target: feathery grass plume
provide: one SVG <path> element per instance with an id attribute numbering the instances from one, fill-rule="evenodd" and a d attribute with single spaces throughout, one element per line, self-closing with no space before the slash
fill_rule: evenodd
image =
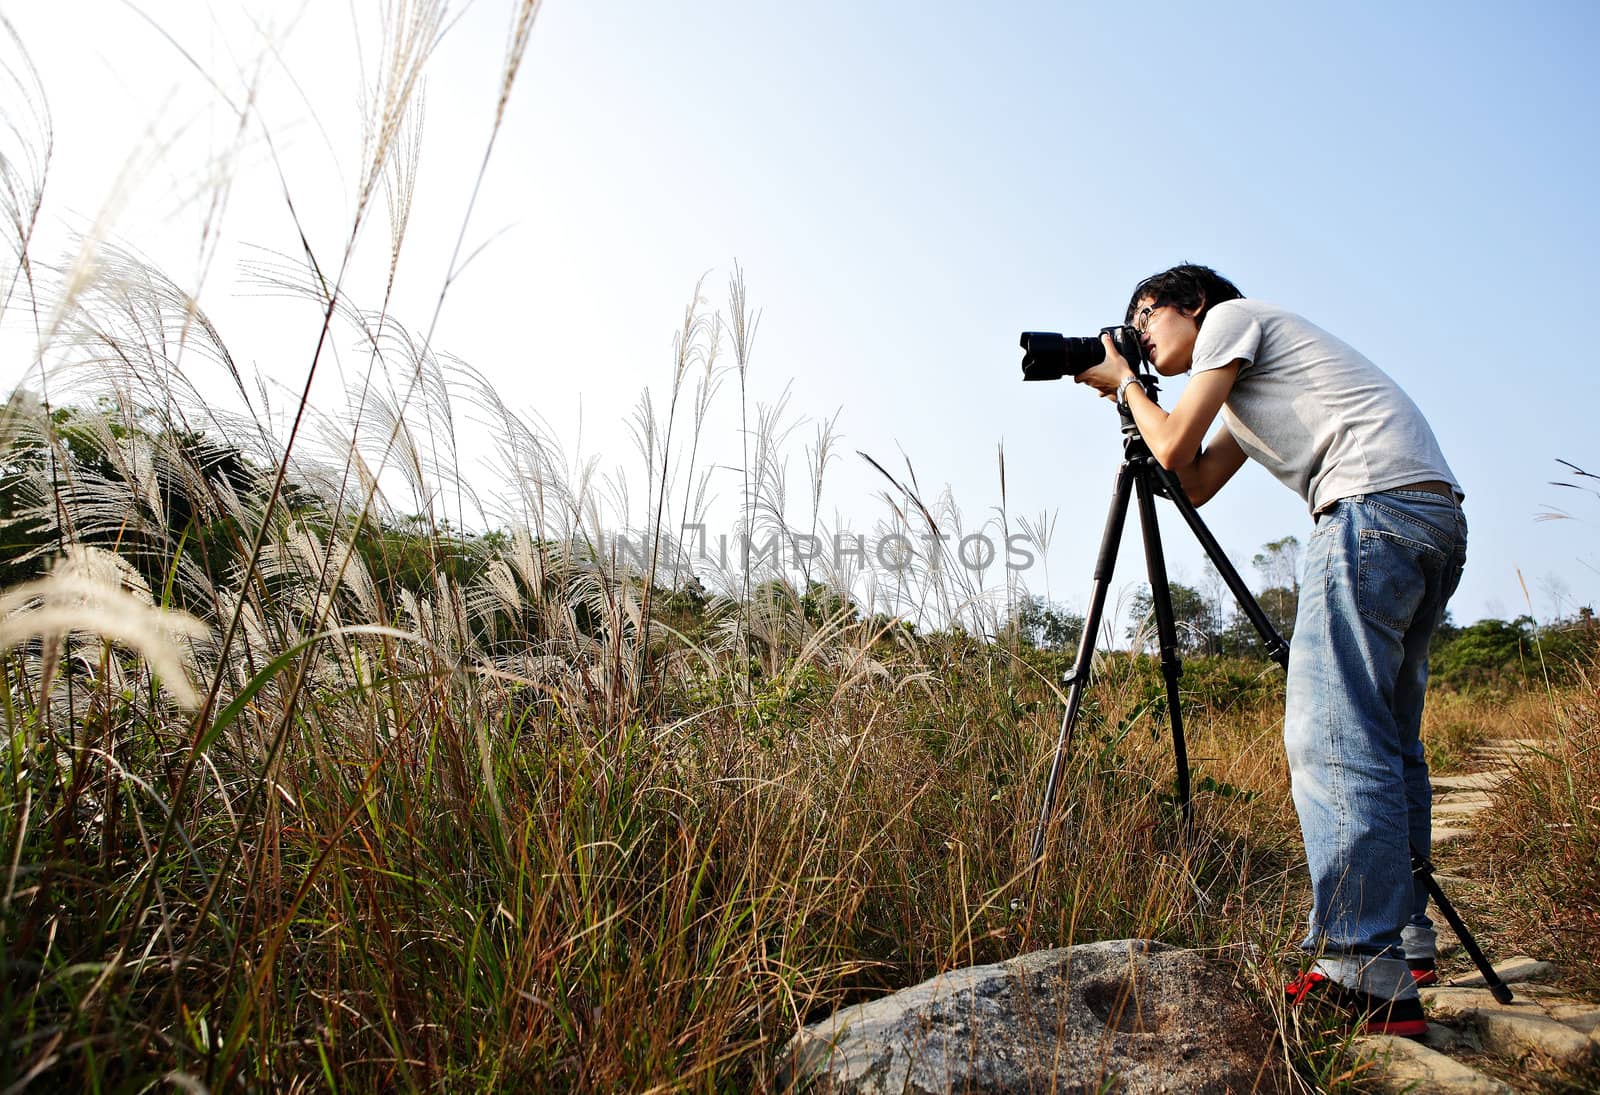
<path id="1" fill-rule="evenodd" d="M 687 376 L 697 366 L 702 377 L 713 374 L 718 350 L 717 325 L 703 311 L 702 280 L 697 282 L 684 313 L 681 329 L 675 333 L 673 371 L 664 423 L 657 422 L 647 390 L 636 417 L 635 438 L 646 463 L 645 538 L 649 544 L 648 559 L 643 573 L 636 678 L 642 682 L 646 679 L 651 644 L 652 600 L 660 571 L 663 539 L 677 540 L 665 525 L 671 511 L 670 500 L 675 478 L 673 435 L 678 407 Z M 676 586 L 680 553 L 674 548 L 669 554 L 670 579 Z M 694 443 L 690 447 L 689 487 L 684 490 L 685 513 L 692 488 Z M 697 443 L 703 414 L 696 413 L 694 439 Z M 656 456 L 658 433 L 660 453 Z"/>
<path id="2" fill-rule="evenodd" d="M 10 21 L 0 14 L 0 101 L 7 104 L 0 140 L 0 212 L 15 262 L 0 298 L 0 319 L 5 318 L 19 284 L 23 286 L 37 336 L 39 320 L 31 257 L 31 245 L 38 221 L 53 150 L 53 130 L 47 101 L 39 76 Z"/>
<path id="3" fill-rule="evenodd" d="M 740 426 L 742 488 L 738 524 L 747 532 L 754 527 L 754 497 L 750 476 L 751 462 L 749 450 L 748 391 L 748 375 L 754 339 L 759 326 L 760 311 L 751 309 L 742 269 L 736 262 L 729 280 L 729 300 L 726 323 L 730 331 L 738 383 Z M 751 590 L 752 576 L 746 559 L 741 569 L 740 582 L 736 589 L 737 601 L 748 600 Z M 743 639 L 736 633 L 733 641 L 742 647 Z"/>
<path id="4" fill-rule="evenodd" d="M 377 60 L 377 72 L 368 80 L 364 53 L 358 49 L 357 59 L 363 74 L 362 116 L 364 123 L 361 178 L 356 197 L 356 222 L 376 190 L 385 182 L 387 166 L 401 147 L 407 119 L 421 97 L 424 68 L 446 31 L 448 4 L 439 0 L 385 0 L 379 11 L 381 38 Z M 391 239 L 392 253 L 398 254 L 398 240 Z M 399 179 L 406 177 L 402 168 Z"/>
<path id="5" fill-rule="evenodd" d="M 221 368 L 231 388 L 248 408 L 250 395 L 240 371 L 219 332 L 194 295 L 129 247 L 101 240 L 95 244 L 96 274 L 76 291 L 61 294 L 72 307 L 62 315 L 61 348 L 72 350 L 63 361 L 76 373 L 88 372 L 92 384 L 97 370 L 105 369 L 144 406 L 168 409 L 175 416 L 199 416 L 191 425 L 200 429 L 215 395 L 205 399 L 196 391 L 196 361 Z M 70 277 L 69 272 L 51 268 L 58 281 Z M 238 419 L 235 426 L 256 425 L 252 420 Z"/>
<path id="6" fill-rule="evenodd" d="M 837 458 L 836 448 L 840 439 L 838 421 L 842 408 L 830 417 L 816 424 L 813 441 L 804 449 L 810 488 L 809 523 L 808 535 L 814 538 L 829 531 L 822 524 L 821 513 L 827 467 Z M 807 556 L 803 561 L 801 580 L 809 588 L 813 575 L 813 559 Z"/>
<path id="7" fill-rule="evenodd" d="M 32 640 L 40 641 L 45 652 L 39 687 L 48 688 L 68 637 L 75 633 L 90 634 L 120 646 L 142 658 L 167 692 L 183 707 L 193 709 L 200 701 L 188 674 L 194 663 L 182 640 L 209 637 L 207 626 L 191 615 L 154 606 L 149 590 L 132 565 L 111 552 L 74 544 L 44 577 L 0 592 L 0 652 Z"/>
<path id="8" fill-rule="evenodd" d="M 997 443 L 997 460 L 1000 500 L 997 511 L 1001 532 L 1001 552 L 1006 562 L 1009 562 L 1010 532 L 1009 498 L 1008 494 L 1004 442 Z M 1016 617 L 1019 578 L 1009 566 L 1004 566 L 1004 572 L 1006 576 L 1005 589 L 1004 618 L 1008 622 Z"/>
<path id="9" fill-rule="evenodd" d="M 1025 539 L 1025 543 L 1037 550 L 1039 556 L 1046 560 L 1044 596 L 1048 602 L 1051 596 L 1049 581 L 1048 556 L 1059 515 L 1058 511 L 1049 511 L 1041 509 L 1037 517 L 1031 521 L 1027 515 L 1019 515 L 1018 525 Z"/>

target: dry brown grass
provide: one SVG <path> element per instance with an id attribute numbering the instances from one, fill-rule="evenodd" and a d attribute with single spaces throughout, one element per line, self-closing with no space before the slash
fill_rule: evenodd
<path id="1" fill-rule="evenodd" d="M 1481 874 L 1491 888 L 1486 911 L 1524 951 L 1558 963 L 1564 982 L 1594 998 L 1600 996 L 1600 969 L 1593 959 L 1600 946 L 1600 757 L 1600 674 L 1592 663 L 1582 668 L 1575 687 L 1523 698 L 1504 714 L 1505 735 L 1542 743 L 1514 765 L 1510 780 L 1496 793 L 1491 810 L 1475 821 L 1476 833 L 1461 857 Z"/>

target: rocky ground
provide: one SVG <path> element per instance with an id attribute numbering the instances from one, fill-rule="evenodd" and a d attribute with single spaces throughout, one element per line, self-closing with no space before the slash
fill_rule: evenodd
<path id="1" fill-rule="evenodd" d="M 1518 956 L 1495 963 L 1495 970 L 1515 994 L 1509 1005 L 1496 1001 L 1477 972 L 1447 978 L 1421 993 L 1429 1013 L 1430 1031 L 1421 1042 L 1387 1036 L 1358 1039 L 1357 1050 L 1370 1065 L 1370 1079 L 1380 1090 L 1413 1093 L 1492 1093 L 1595 1090 L 1586 1085 L 1600 1081 L 1600 1072 L 1593 1071 L 1600 1060 L 1600 1003 L 1577 998 L 1559 988 L 1559 971 L 1534 957 Z M 1539 742 L 1513 740 L 1488 743 L 1477 751 L 1484 769 L 1467 775 L 1435 777 L 1434 838 L 1436 850 L 1471 833 L 1473 818 L 1490 805 L 1493 790 L 1508 777 L 1518 755 Z M 1474 883 L 1442 873 L 1436 877 L 1447 895 Z M 1440 934 L 1441 952 L 1449 955 L 1460 945 L 1445 928 Z"/>

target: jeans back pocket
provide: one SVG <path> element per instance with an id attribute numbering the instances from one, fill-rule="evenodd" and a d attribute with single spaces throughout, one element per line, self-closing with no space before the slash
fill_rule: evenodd
<path id="1" fill-rule="evenodd" d="M 1368 528 L 1360 531 L 1357 603 L 1361 616 L 1402 633 L 1409 627 L 1432 587 L 1436 585 L 1447 560 L 1446 553 L 1433 545 L 1385 530 Z"/>

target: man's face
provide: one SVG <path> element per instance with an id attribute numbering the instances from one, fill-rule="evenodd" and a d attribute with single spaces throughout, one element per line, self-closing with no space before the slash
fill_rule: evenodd
<path id="1" fill-rule="evenodd" d="M 1187 371 L 1191 366 L 1194 343 L 1199 330 L 1192 314 L 1184 312 L 1174 305 L 1156 305 L 1151 297 L 1141 298 L 1135 311 L 1135 326 L 1139 331 L 1146 355 L 1158 374 L 1165 376 L 1177 376 Z"/>

